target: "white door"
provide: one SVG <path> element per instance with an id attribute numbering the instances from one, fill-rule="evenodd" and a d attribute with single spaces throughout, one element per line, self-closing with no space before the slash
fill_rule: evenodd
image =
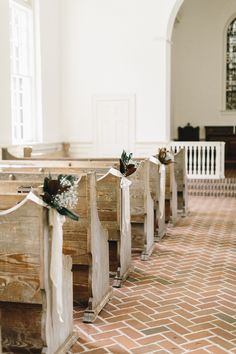
<path id="1" fill-rule="evenodd" d="M 105 97 L 96 97 L 95 101 L 96 139 L 95 154 L 100 157 L 119 157 L 124 149 L 129 152 L 132 152 L 134 137 L 134 126 L 133 122 L 134 106 L 134 98 L 129 96 L 115 97 Z"/>

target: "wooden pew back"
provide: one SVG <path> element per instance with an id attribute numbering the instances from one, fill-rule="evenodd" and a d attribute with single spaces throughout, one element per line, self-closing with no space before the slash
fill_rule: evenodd
<path id="1" fill-rule="evenodd" d="M 132 182 L 130 189 L 131 220 L 132 230 L 132 247 L 135 249 L 141 249 L 142 251 L 141 259 L 146 260 L 151 254 L 153 250 L 154 246 L 154 202 L 151 195 L 150 186 L 150 176 L 149 171 L 150 165 L 148 159 L 140 162 L 138 167 L 135 173 L 127 178 Z"/>
<path id="2" fill-rule="evenodd" d="M 0 289 L 0 312 L 1 324 L 0 347 L 7 351 L 20 352 L 23 347 L 25 351 L 55 353 L 58 349 L 66 347 L 76 340 L 73 335 L 71 258 L 63 256 L 63 267 L 62 271 L 63 287 L 62 295 L 64 310 L 63 324 L 59 319 L 55 304 L 55 289 L 52 284 L 50 277 L 51 249 L 52 245 L 50 236 L 51 230 L 48 221 L 48 209 L 37 204 L 24 196 L 11 194 L 7 195 L 1 194 L 0 199 L 1 210 L 0 215 L 0 276 L 1 280 Z"/>

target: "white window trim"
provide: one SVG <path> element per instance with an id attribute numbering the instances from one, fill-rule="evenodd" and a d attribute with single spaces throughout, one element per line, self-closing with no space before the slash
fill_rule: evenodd
<path id="1" fill-rule="evenodd" d="M 13 144 L 21 144 L 41 142 L 42 140 L 42 122 L 41 99 L 41 84 L 40 77 L 41 79 L 40 65 L 41 67 L 40 58 L 40 53 L 39 30 L 39 20 L 37 16 L 38 14 L 38 0 L 10 0 L 10 7 L 13 2 L 13 6 L 17 6 L 25 10 L 29 9 L 32 13 L 32 33 L 30 33 L 32 36 L 32 46 L 31 50 L 33 55 L 32 62 L 32 84 L 31 86 L 32 90 L 31 111 L 32 119 L 31 134 L 30 134 L 32 138 L 27 140 L 23 139 L 15 139 L 14 132 L 14 128 L 13 113 L 12 116 L 12 140 Z M 13 97 L 13 69 L 13 68 L 11 62 L 11 93 Z M 12 110 L 13 108 L 13 98 L 12 99 Z M 11 37 L 12 35 L 12 26 L 11 28 Z"/>
<path id="2" fill-rule="evenodd" d="M 229 115 L 235 116 L 236 111 L 234 110 L 232 110 L 226 109 L 226 86 L 227 72 L 227 68 L 226 64 L 227 60 L 227 34 L 228 28 L 231 23 L 236 17 L 236 13 L 232 14 L 226 23 L 223 33 L 223 61 L 222 80 L 222 86 L 221 84 L 222 90 L 222 100 L 221 105 L 222 109 L 220 111 L 221 114 L 224 115 Z"/>

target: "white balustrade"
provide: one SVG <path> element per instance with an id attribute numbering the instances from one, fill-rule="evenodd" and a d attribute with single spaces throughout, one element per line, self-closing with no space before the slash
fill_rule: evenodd
<path id="1" fill-rule="evenodd" d="M 201 178 L 208 179 L 217 179 L 224 178 L 224 158 L 225 142 L 205 142 L 201 141 L 197 142 L 187 142 L 173 141 L 165 146 L 174 152 L 176 152 L 181 148 L 185 148 L 186 160 L 186 166 L 187 174 L 188 178 L 201 179 Z"/>

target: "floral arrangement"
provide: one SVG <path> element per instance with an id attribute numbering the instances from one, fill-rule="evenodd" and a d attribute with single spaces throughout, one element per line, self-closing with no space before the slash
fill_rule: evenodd
<path id="1" fill-rule="evenodd" d="M 137 164 L 133 161 L 132 160 L 132 153 L 127 154 L 125 150 L 123 150 L 123 151 L 120 158 L 120 172 L 126 177 L 132 174 L 136 171 L 137 167 Z"/>
<path id="2" fill-rule="evenodd" d="M 68 217 L 74 220 L 78 221 L 79 217 L 74 213 L 67 208 L 73 208 L 77 205 L 78 199 L 78 195 L 76 186 L 79 180 L 74 176 L 68 175 L 64 175 L 60 174 L 57 179 L 53 179 L 51 175 L 44 178 L 43 191 L 44 192 L 42 196 L 43 201 L 53 208 L 55 208 L 60 214 Z"/>
<path id="3" fill-rule="evenodd" d="M 167 165 L 174 162 L 174 157 L 172 153 L 165 148 L 161 148 L 160 147 L 159 152 L 156 156 L 162 164 Z"/>

